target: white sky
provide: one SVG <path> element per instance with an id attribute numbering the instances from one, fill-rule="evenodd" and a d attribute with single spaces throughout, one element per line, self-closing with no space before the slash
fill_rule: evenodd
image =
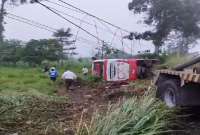
<path id="1" fill-rule="evenodd" d="M 71 0 L 63 0 L 70 3 L 76 6 L 110 22 L 117 25 L 130 31 L 138 32 L 142 32 L 149 28 L 144 25 L 137 22 L 142 18 L 139 16 L 137 16 L 128 10 L 128 2 L 131 0 Z M 78 29 L 64 20 L 37 4 L 27 4 L 29 5 L 24 5 L 16 7 L 8 8 L 8 12 L 27 18 L 52 27 L 57 29 L 62 28 L 68 28 L 68 27 L 72 28 L 73 35 L 74 33 L 75 35 Z M 25 41 L 32 39 L 39 39 L 50 38 L 52 37 L 52 33 L 16 21 L 12 20 L 6 18 L 5 33 L 5 37 L 8 39 L 19 39 Z M 83 19 L 95 25 L 96 24 L 98 28 L 97 29 L 99 38 L 109 42 L 111 42 L 114 36 L 107 32 L 105 32 L 109 30 L 96 20 L 89 17 L 61 7 L 45 2 L 46 4 L 69 14 Z M 90 40 L 90 44 L 87 44 L 81 40 L 76 43 L 78 47 L 77 51 L 81 57 L 94 55 L 94 49 L 97 45 L 97 40 L 80 31 L 78 36 L 80 36 Z M 138 51 L 150 49 L 153 50 L 153 48 L 150 42 L 140 41 L 134 41 L 134 48 L 133 50 L 136 54 Z M 122 49 L 123 48 L 120 41 L 121 32 L 118 30 L 118 37 L 114 38 L 113 42 L 113 46 L 117 48 Z M 96 35 L 96 30 L 94 26 L 89 26 L 85 24 L 82 24 L 82 28 L 83 27 L 92 33 Z M 131 45 L 131 41 L 125 41 L 125 51 L 130 52 Z M 77 24 L 80 24 L 80 22 L 76 20 L 70 18 L 66 16 L 67 18 L 71 20 Z M 110 27 L 110 28 L 114 33 L 117 30 Z M 59 2 L 56 0 L 50 0 L 54 2 Z M 123 32 L 122 35 L 126 35 L 128 34 Z M 103 32 L 100 28 L 105 30 Z"/>

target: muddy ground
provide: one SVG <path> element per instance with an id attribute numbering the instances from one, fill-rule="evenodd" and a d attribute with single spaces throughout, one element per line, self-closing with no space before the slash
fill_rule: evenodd
<path id="1" fill-rule="evenodd" d="M 101 112 L 106 112 L 109 104 L 118 103 L 121 101 L 134 95 L 139 96 L 143 95 L 145 90 L 140 88 L 136 89 L 126 84 L 107 84 L 102 83 L 93 87 L 87 85 L 87 84 L 79 86 L 79 85 L 74 86 L 72 90 L 66 91 L 62 83 L 57 90 L 57 95 L 65 97 L 66 100 L 62 101 L 49 101 L 45 99 L 36 96 L 30 96 L 26 97 L 26 95 L 18 98 L 22 98 L 25 104 L 18 106 L 11 106 L 7 108 L 4 112 L 0 111 L 1 116 L 0 119 L 0 135 L 46 135 L 74 135 L 76 130 L 79 126 L 80 121 L 84 121 L 86 124 L 90 123 L 93 115 L 96 111 Z"/>
<path id="2" fill-rule="evenodd" d="M 0 135 L 27 135 L 31 134 L 44 135 L 74 135 L 76 130 L 79 126 L 81 120 L 85 122 L 90 122 L 93 115 L 96 111 L 101 112 L 106 112 L 109 104 L 115 103 L 119 103 L 125 99 L 129 98 L 133 96 L 142 96 L 148 88 L 140 88 L 124 84 L 119 85 L 115 84 L 106 84 L 101 84 L 94 87 L 86 86 L 88 85 L 75 86 L 72 90 L 66 91 L 64 86 L 61 84 L 57 91 L 57 95 L 69 98 L 65 103 L 49 102 L 45 101 L 36 99 L 38 98 L 33 97 L 32 101 L 26 106 L 17 111 L 17 119 L 10 119 L 6 121 L 2 121 L 0 124 Z M 180 125 L 172 130 L 180 130 L 180 132 L 172 135 L 200 135 L 200 108 L 199 107 L 195 108 L 185 108 L 180 110 L 177 115 L 177 121 Z M 149 86 L 148 84 L 144 86 Z"/>
<path id="3" fill-rule="evenodd" d="M 88 122 L 92 119 L 91 118 L 96 111 L 103 112 L 107 111 L 107 108 L 109 104 L 118 103 L 121 101 L 134 95 L 139 96 L 143 95 L 145 91 L 144 89 L 138 89 L 136 90 L 131 88 L 126 84 L 121 85 L 113 84 L 102 84 L 94 88 L 91 88 L 87 86 L 77 86 L 67 91 L 64 86 L 61 86 L 58 90 L 58 92 L 57 92 L 59 96 L 67 96 L 69 99 L 71 106 L 70 106 L 73 113 L 73 122 L 76 126 L 80 121 L 82 114 L 83 116 L 83 120 Z"/>
<path id="4" fill-rule="evenodd" d="M 115 103 L 117 103 L 134 95 L 137 96 L 142 96 L 147 88 L 145 89 L 135 89 L 126 85 L 106 84 L 101 85 L 95 88 L 90 88 L 86 86 L 78 87 L 76 87 L 72 90 L 68 91 L 67 92 L 63 86 L 58 90 L 58 95 L 61 96 L 68 96 L 70 99 L 71 107 L 73 114 L 73 120 L 72 120 L 76 128 L 79 123 L 81 118 L 82 113 L 83 115 L 84 113 L 83 121 L 90 121 L 92 116 L 95 111 L 105 112 L 107 108 L 108 104 Z M 179 123 L 178 127 L 176 127 L 172 130 L 177 130 L 177 131 L 181 130 L 179 131 L 181 132 L 173 133 L 173 135 L 200 135 L 200 110 L 199 106 L 194 108 L 183 108 L 178 111 L 177 117 L 177 123 Z"/>

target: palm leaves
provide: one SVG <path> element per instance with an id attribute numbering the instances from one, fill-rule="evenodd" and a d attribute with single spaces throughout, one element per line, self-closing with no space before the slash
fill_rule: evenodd
<path id="1" fill-rule="evenodd" d="M 56 30 L 58 31 L 54 33 L 53 36 L 56 37 L 68 38 L 72 36 L 71 31 L 71 30 L 69 27 L 66 31 L 64 28 L 60 28 L 62 29 Z"/>

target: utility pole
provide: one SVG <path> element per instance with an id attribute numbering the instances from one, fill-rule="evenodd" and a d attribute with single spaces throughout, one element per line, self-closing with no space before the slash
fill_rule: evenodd
<path id="1" fill-rule="evenodd" d="M 101 51 L 102 55 L 101 57 L 103 60 L 104 56 L 104 47 L 105 43 L 106 42 L 102 41 L 102 48 L 101 49 L 102 53 Z"/>
<path id="2" fill-rule="evenodd" d="M 133 40 L 131 40 L 131 56 L 133 56 Z"/>
<path id="3" fill-rule="evenodd" d="M 131 56 L 133 56 L 133 51 L 134 49 L 133 44 L 134 46 L 133 40 L 134 42 L 134 38 L 136 35 L 136 33 L 131 32 L 129 35 L 125 36 L 123 36 L 122 40 L 125 39 L 126 39 L 130 40 L 131 44 Z M 122 43 L 123 43 L 123 42 L 122 41 Z"/>

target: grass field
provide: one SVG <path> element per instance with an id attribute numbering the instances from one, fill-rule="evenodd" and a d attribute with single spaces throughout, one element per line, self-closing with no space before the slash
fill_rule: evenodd
<path id="1" fill-rule="evenodd" d="M 9 95 L 12 94 L 22 93 L 27 93 L 35 95 L 39 94 L 52 95 L 53 95 L 56 88 L 56 84 L 54 84 L 49 80 L 48 75 L 42 72 L 42 69 L 36 68 L 16 68 L 0 67 L 0 93 L 3 94 Z"/>
<path id="2" fill-rule="evenodd" d="M 74 117 L 78 112 L 75 113 L 76 109 L 74 110 L 73 106 L 70 106 L 70 102 L 68 97 L 60 97 L 56 96 L 55 91 L 57 89 L 60 82 L 60 76 L 56 83 L 51 82 L 47 74 L 43 73 L 41 68 L 22 68 L 0 67 L 0 134 L 10 134 L 17 133 L 21 135 L 37 134 L 46 135 L 66 135 L 65 131 L 72 128 L 78 135 L 119 135 L 131 134 L 140 135 L 159 135 L 163 133 L 168 133 L 169 128 L 167 127 L 171 121 L 167 118 L 174 118 L 173 111 L 168 110 L 164 105 L 152 97 L 153 93 L 140 98 L 134 97 L 131 99 L 123 102 L 123 104 L 111 105 L 108 109 L 107 113 L 100 112 L 95 115 L 91 121 L 91 125 L 87 125 L 80 117 L 80 124 L 78 126 Z M 73 71 L 81 77 L 81 66 L 71 67 L 67 68 Z M 88 79 L 83 81 L 88 86 L 96 82 L 96 78 L 88 77 Z M 136 88 L 144 88 L 139 82 L 135 82 Z M 64 70 L 64 68 L 59 71 L 60 75 Z M 153 88 L 150 93 L 154 91 Z"/>

